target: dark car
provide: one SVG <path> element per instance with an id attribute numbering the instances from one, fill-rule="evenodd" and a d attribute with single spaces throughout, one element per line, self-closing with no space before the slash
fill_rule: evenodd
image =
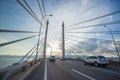
<path id="1" fill-rule="evenodd" d="M 55 56 L 51 56 L 49 59 L 49 61 L 55 61 L 56 59 L 56 57 Z"/>

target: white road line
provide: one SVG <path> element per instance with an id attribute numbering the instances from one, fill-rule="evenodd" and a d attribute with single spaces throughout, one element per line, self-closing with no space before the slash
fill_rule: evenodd
<path id="1" fill-rule="evenodd" d="M 91 80 L 97 80 L 93 78 L 80 72 L 74 69 L 71 70 L 77 73 L 86 77 Z"/>
<path id="2" fill-rule="evenodd" d="M 45 67 L 44 76 L 44 80 L 47 80 L 47 60 L 45 60 Z"/>

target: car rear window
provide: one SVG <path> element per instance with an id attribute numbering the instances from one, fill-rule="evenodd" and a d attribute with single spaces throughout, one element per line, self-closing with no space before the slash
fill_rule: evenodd
<path id="1" fill-rule="evenodd" d="M 92 56 L 93 59 L 97 59 L 97 57 L 96 56 Z"/>
<path id="2" fill-rule="evenodd" d="M 97 56 L 101 59 L 105 59 L 105 57 L 103 56 Z"/>
<path id="3" fill-rule="evenodd" d="M 95 56 L 92 56 L 88 57 L 88 59 L 97 59 L 97 57 Z"/>

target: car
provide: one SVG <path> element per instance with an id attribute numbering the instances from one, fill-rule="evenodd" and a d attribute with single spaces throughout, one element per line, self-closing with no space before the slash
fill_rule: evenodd
<path id="1" fill-rule="evenodd" d="M 105 66 L 109 65 L 109 61 L 103 56 L 91 56 L 87 57 L 87 58 L 83 60 L 83 62 L 85 65 L 90 63 L 91 64 L 95 64 L 93 65 L 97 67 L 101 65 Z"/>
<path id="2" fill-rule="evenodd" d="M 56 61 L 56 57 L 55 56 L 51 56 L 49 59 L 49 61 Z"/>
<path id="3" fill-rule="evenodd" d="M 11 64 L 13 65 L 17 65 L 21 63 L 17 62 L 15 63 Z"/>

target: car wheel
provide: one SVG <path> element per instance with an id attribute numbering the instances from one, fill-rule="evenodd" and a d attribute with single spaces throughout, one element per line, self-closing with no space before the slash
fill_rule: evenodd
<path id="1" fill-rule="evenodd" d="M 99 64 L 96 62 L 93 64 L 97 67 L 99 67 Z"/>
<path id="2" fill-rule="evenodd" d="M 108 66 L 104 64 L 103 66 L 106 67 Z"/>

